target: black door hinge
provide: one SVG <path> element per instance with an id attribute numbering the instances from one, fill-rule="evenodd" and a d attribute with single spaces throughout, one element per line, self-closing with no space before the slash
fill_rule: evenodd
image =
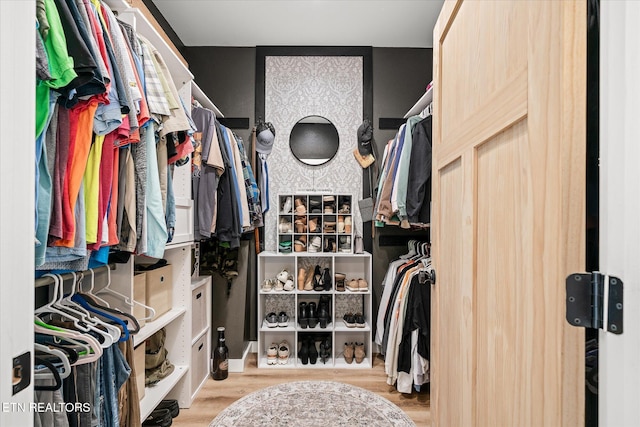
<path id="1" fill-rule="evenodd" d="M 566 278 L 566 319 L 572 326 L 607 330 L 615 334 L 622 334 L 623 330 L 623 281 L 617 277 L 605 275 L 599 272 L 590 273 L 573 273 Z"/>

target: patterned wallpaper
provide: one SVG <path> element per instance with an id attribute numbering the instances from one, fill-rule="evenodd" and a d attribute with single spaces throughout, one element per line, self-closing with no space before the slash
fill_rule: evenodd
<path id="1" fill-rule="evenodd" d="M 309 193 L 318 192 L 352 194 L 355 232 L 362 233 L 362 223 L 356 202 L 362 198 L 362 170 L 351 152 L 356 148 L 357 130 L 363 120 L 362 112 L 363 98 L 363 57 L 344 57 L 266 56 L 265 61 L 265 120 L 273 123 L 276 133 L 273 150 L 268 159 L 270 185 L 269 192 L 271 209 L 265 216 L 265 250 L 276 251 L 276 238 L 278 194 Z M 289 151 L 289 137 L 291 130 L 298 120 L 308 115 L 318 115 L 329 119 L 337 128 L 340 140 L 338 153 L 331 161 L 323 165 L 311 167 L 300 163 Z"/>

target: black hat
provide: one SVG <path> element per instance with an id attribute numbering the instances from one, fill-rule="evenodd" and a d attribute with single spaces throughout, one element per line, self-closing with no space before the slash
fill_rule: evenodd
<path id="1" fill-rule="evenodd" d="M 365 119 L 359 127 L 357 131 L 358 143 L 358 150 L 361 156 L 366 156 L 372 154 L 373 152 L 371 144 L 372 140 L 372 135 L 373 131 L 371 123 L 368 119 Z"/>

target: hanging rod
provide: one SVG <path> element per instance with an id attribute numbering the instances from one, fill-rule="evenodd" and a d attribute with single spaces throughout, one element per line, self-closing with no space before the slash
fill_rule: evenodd
<path id="1" fill-rule="evenodd" d="M 77 278 L 85 277 L 90 274 L 90 271 L 93 270 L 94 274 L 99 273 L 105 271 L 109 268 L 114 269 L 114 266 L 108 265 L 102 266 L 87 270 L 75 272 Z M 45 276 L 35 279 L 35 288 L 44 287 L 52 285 L 54 281 L 53 277 L 48 276 Z M 69 280 L 73 278 L 73 273 L 62 273 L 62 274 L 57 275 L 61 277 L 63 282 Z"/>

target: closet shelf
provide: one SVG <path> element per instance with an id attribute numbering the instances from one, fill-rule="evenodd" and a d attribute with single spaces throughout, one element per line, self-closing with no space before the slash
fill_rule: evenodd
<path id="1" fill-rule="evenodd" d="M 169 324 L 182 315 L 186 312 L 186 307 L 180 307 L 178 308 L 174 308 L 161 316 L 157 319 L 153 321 L 147 321 L 147 322 L 134 337 L 134 346 L 139 345 L 156 332 Z"/>
<path id="2" fill-rule="evenodd" d="M 166 244 L 165 249 L 165 250 L 181 248 L 186 247 L 191 247 L 193 243 L 192 241 L 188 241 L 184 242 L 179 242 Z"/>
<path id="3" fill-rule="evenodd" d="M 140 402 L 141 420 L 145 420 L 149 415 L 174 387 L 187 372 L 189 370 L 189 366 L 183 365 L 176 365 L 173 372 L 168 376 L 153 386 L 145 387 L 145 396 Z"/>
<path id="4" fill-rule="evenodd" d="M 148 39 L 155 48 L 159 51 L 167 65 L 170 73 L 177 88 L 179 88 L 193 80 L 194 77 L 188 68 L 169 46 L 167 43 L 146 18 L 142 12 L 136 8 L 127 8 L 119 11 L 118 18 L 134 26 L 138 33 Z"/>
<path id="5" fill-rule="evenodd" d="M 433 84 L 431 84 L 429 88 L 407 113 L 404 116 L 405 120 L 410 117 L 421 113 L 433 100 Z"/>
<path id="6" fill-rule="evenodd" d="M 191 83 L 191 88 L 192 96 L 204 107 L 214 112 L 216 117 L 219 118 L 224 117 L 223 113 L 217 107 L 207 96 L 197 84 L 194 80 Z"/>
<path id="7" fill-rule="evenodd" d="M 369 357 L 365 358 L 360 364 L 356 363 L 355 360 L 350 364 L 347 363 L 342 356 L 335 358 L 335 362 L 334 369 L 353 369 L 366 368 L 370 369 L 372 366 Z"/>
<path id="8" fill-rule="evenodd" d="M 356 332 L 361 331 L 366 332 L 371 331 L 371 328 L 368 322 L 365 325 L 365 327 L 348 327 L 343 323 L 341 319 L 337 319 L 336 324 L 334 330 L 337 332 Z"/>

